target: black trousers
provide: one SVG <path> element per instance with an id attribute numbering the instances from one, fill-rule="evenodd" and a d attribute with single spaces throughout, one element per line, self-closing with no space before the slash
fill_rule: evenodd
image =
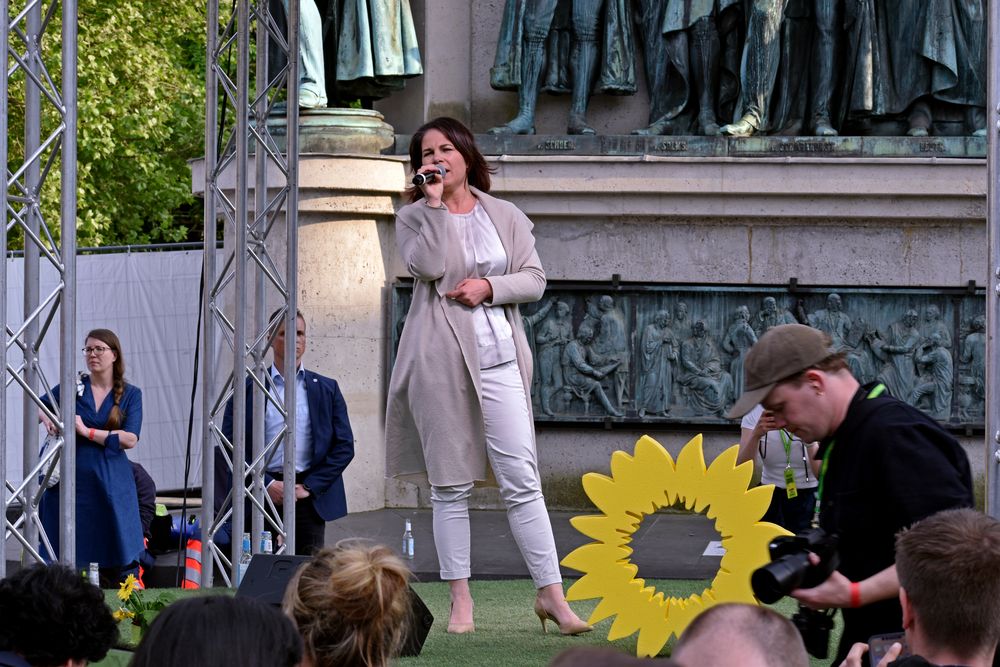
<path id="1" fill-rule="evenodd" d="M 312 555 L 324 546 L 326 522 L 316 512 L 312 496 L 296 502 L 295 534 L 296 546 L 295 555 Z"/>
<path id="2" fill-rule="evenodd" d="M 315 508 L 312 496 L 296 501 L 295 535 L 296 545 L 295 554 L 310 556 L 324 546 L 326 522 L 320 517 Z M 277 480 L 281 482 L 283 478 L 281 474 L 269 473 Z M 301 479 L 296 475 L 296 483 L 301 483 Z"/>

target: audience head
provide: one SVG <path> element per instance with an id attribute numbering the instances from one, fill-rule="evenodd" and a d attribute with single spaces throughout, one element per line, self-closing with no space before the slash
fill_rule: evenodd
<path id="1" fill-rule="evenodd" d="M 302 643 L 293 625 L 278 609 L 251 598 L 222 595 L 205 595 L 179 600 L 168 607 L 157 616 L 137 648 L 130 667 L 190 667 L 194 665 L 239 665 L 243 667 L 294 667 L 302 661 Z"/>
<path id="2" fill-rule="evenodd" d="M 745 604 L 726 603 L 713 606 L 695 618 L 680 637 L 671 656 L 682 667 L 808 667 L 809 661 L 800 633 L 789 620 L 769 608 Z"/>
<path id="3" fill-rule="evenodd" d="M 304 642 L 305 653 L 313 667 L 332 667 L 338 665 L 362 665 L 380 667 L 397 655 L 410 622 L 409 571 L 400 558 L 387 547 L 349 539 L 320 551 L 296 573 L 285 594 L 284 609 L 297 625 Z"/>
<path id="4" fill-rule="evenodd" d="M 941 512 L 919 521 L 896 537 L 896 567 L 900 583 L 904 625 L 913 652 L 930 659 L 933 651 L 943 649 L 952 652 L 953 657 L 966 658 L 988 654 L 994 650 L 1000 631 L 1000 521 L 972 509 L 956 509 Z"/>
<path id="5" fill-rule="evenodd" d="M 67 665 L 81 665 L 103 659 L 118 635 L 118 629 L 100 589 L 87 582 L 80 573 L 63 565 L 37 565 L 21 570 L 0 582 L 0 651 L 11 651 L 21 656 L 33 667 L 53 667 Z"/>

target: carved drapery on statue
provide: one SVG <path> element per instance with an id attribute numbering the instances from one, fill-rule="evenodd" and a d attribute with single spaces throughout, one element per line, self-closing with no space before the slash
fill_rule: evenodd
<path id="1" fill-rule="evenodd" d="M 403 88 L 407 79 L 423 73 L 416 33 L 408 0 L 302 0 L 303 4 L 314 3 L 319 11 L 322 39 L 322 55 L 315 55 L 325 74 L 325 87 L 330 106 L 344 106 L 358 99 L 366 100 L 383 98 Z M 282 0 L 270 0 L 269 7 L 281 30 L 285 29 L 285 11 Z M 273 71 L 285 64 L 275 48 L 270 53 Z M 308 20 L 303 7 L 302 20 Z"/>
<path id="2" fill-rule="evenodd" d="M 573 0 L 507 0 L 504 8 L 494 62 L 490 72 L 490 84 L 495 90 L 518 91 L 521 86 L 525 12 L 528 4 L 534 2 L 551 2 L 556 5 L 551 31 L 557 33 L 557 39 L 547 42 L 547 64 L 568 69 L 569 48 L 560 48 L 560 33 L 571 32 L 570 16 Z M 631 29 L 631 11 L 627 0 L 602 0 L 604 4 L 602 19 L 600 70 L 593 92 L 618 95 L 633 95 L 636 91 L 636 69 L 634 41 Z M 542 85 L 542 92 L 569 93 L 567 80 L 566 88 Z M 554 46 L 557 52 L 552 54 Z"/>
<path id="3" fill-rule="evenodd" d="M 908 114 L 909 127 L 917 133 L 930 128 L 933 104 L 944 103 L 968 107 L 969 114 L 986 105 L 986 38 L 985 5 L 983 0 L 929 0 L 915 4 L 904 0 L 865 1 L 847 4 L 846 18 L 848 45 L 853 67 L 845 81 L 845 99 L 849 101 L 847 115 L 882 115 Z M 985 119 L 970 118 L 966 121 L 974 131 L 984 128 Z"/>
<path id="4" fill-rule="evenodd" d="M 893 395 L 916 406 L 949 427 L 982 427 L 985 401 L 985 324 L 983 292 L 953 289 L 800 289 L 793 294 L 781 288 L 634 286 L 599 288 L 550 282 L 545 298 L 534 304 L 525 304 L 521 310 L 534 359 L 534 378 L 531 390 L 537 422 L 654 422 L 692 424 L 731 423 L 723 417 L 743 388 L 743 360 L 756 341 L 771 327 L 800 321 L 830 334 L 834 348 L 844 353 L 852 373 L 862 382 L 882 381 Z M 394 288 L 392 340 L 395 345 L 409 301 L 410 283 L 399 283 Z"/>
<path id="5" fill-rule="evenodd" d="M 518 90 L 520 97 L 537 95 L 538 91 L 567 92 L 573 87 L 567 79 L 570 33 L 569 8 L 602 5 L 603 44 L 598 82 L 589 92 L 634 92 L 634 69 L 642 59 L 649 98 L 649 125 L 636 134 L 716 134 L 720 132 L 741 137 L 758 133 L 819 135 L 982 135 L 985 127 L 986 73 L 986 0 L 751 0 L 634 0 L 635 22 L 629 20 L 630 4 L 624 0 L 557 0 L 518 0 L 506 0 L 490 84 L 498 90 Z M 529 40 L 523 28 L 538 6 L 554 6 L 545 56 L 526 64 L 522 59 Z M 534 105 L 530 103 L 527 116 L 522 98 L 519 116 L 505 130 L 517 134 L 533 134 Z M 531 91 L 520 90 L 525 71 L 531 72 Z M 535 71 L 544 62 L 548 75 Z"/>
<path id="6" fill-rule="evenodd" d="M 669 0 L 658 26 L 655 14 L 649 17 L 650 27 L 640 24 L 646 46 L 644 53 L 647 64 L 655 54 L 666 62 L 645 66 L 650 94 L 652 128 L 659 129 L 656 122 L 671 121 L 675 134 L 702 134 L 712 136 L 718 134 L 719 121 L 731 119 L 739 88 L 740 13 L 737 0 Z M 653 12 L 664 3 L 646 0 Z M 663 45 L 661 53 L 657 54 L 657 44 Z"/>
<path id="7" fill-rule="evenodd" d="M 587 104 L 593 91 L 627 96 L 636 92 L 634 48 L 629 0 L 506 0 L 491 78 L 491 86 L 503 90 L 516 89 L 518 93 L 518 112 L 514 119 L 489 131 L 494 134 L 533 134 L 537 97 L 542 88 L 552 92 L 570 91 L 571 99 L 567 127 L 567 134 L 593 135 L 597 132 L 586 121 Z M 549 76 L 542 77 L 547 67 Z"/>

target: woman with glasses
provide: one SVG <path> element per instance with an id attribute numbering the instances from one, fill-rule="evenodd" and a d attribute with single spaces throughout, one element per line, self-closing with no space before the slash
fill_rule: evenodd
<path id="1" fill-rule="evenodd" d="M 113 586 L 119 579 L 137 568 L 139 554 L 144 548 L 136 488 L 132 468 L 125 451 L 137 446 L 142 420 L 142 396 L 138 388 L 125 382 L 125 364 L 118 337 L 109 329 L 95 329 L 88 333 L 83 351 L 88 373 L 82 373 L 75 388 L 76 398 L 75 438 L 76 452 L 76 565 L 82 568 L 95 561 L 100 564 L 102 581 Z M 61 484 L 56 484 L 43 495 L 40 511 L 46 534 L 52 543 L 55 558 L 59 552 L 59 494 Z M 44 400 L 57 415 L 61 392 L 57 385 Z M 41 419 L 49 434 L 56 435 L 60 429 L 42 412 Z"/>

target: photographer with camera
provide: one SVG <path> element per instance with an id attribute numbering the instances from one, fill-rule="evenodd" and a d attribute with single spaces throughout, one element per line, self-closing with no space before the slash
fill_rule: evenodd
<path id="1" fill-rule="evenodd" d="M 782 557 L 782 564 L 800 576 L 769 577 L 794 588 L 779 587 L 811 610 L 841 608 L 845 627 L 834 664 L 839 664 L 855 642 L 865 642 L 873 635 L 899 631 L 902 627 L 902 611 L 897 597 L 899 585 L 894 562 L 894 540 L 896 533 L 925 517 L 945 509 L 973 505 L 970 465 L 959 443 L 936 422 L 917 409 L 887 395 L 882 384 L 861 386 L 850 372 L 844 355 L 833 351 L 827 335 L 806 325 L 790 324 L 771 328 L 750 351 L 745 359 L 746 389 L 728 416 L 740 417 L 758 403 L 774 413 L 776 423 L 806 442 L 819 441 L 820 470 L 813 527 L 822 531 L 800 539 L 799 553 L 771 553 Z M 840 563 L 830 565 L 834 552 Z M 801 564 L 801 568 L 791 567 L 793 560 Z"/>

